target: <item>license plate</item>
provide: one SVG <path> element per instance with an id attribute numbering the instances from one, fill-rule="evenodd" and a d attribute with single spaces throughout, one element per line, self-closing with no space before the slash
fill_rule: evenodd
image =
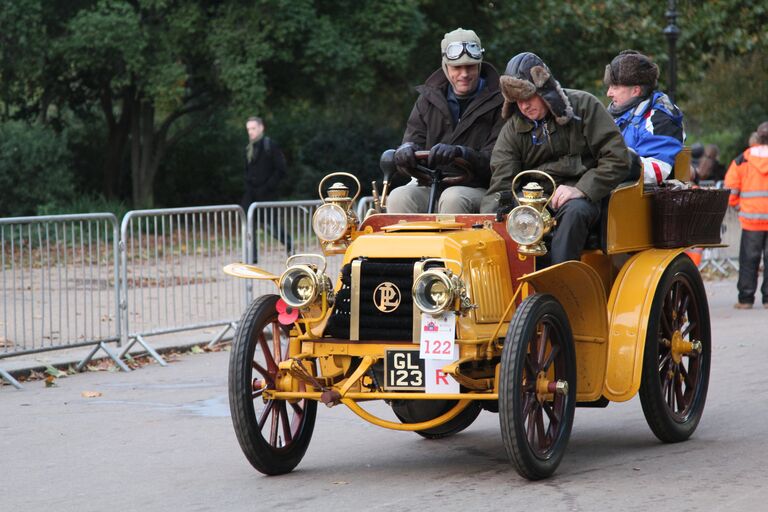
<path id="1" fill-rule="evenodd" d="M 389 349 L 385 351 L 384 380 L 384 389 L 392 391 L 425 391 L 425 369 L 424 360 L 420 358 L 418 349 L 407 349 L 403 350 L 393 349 Z"/>

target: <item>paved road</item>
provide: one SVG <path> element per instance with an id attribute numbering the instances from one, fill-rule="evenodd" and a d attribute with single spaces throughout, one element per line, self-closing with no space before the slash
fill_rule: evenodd
<path id="1" fill-rule="evenodd" d="M 484 412 L 467 431 L 448 439 L 428 442 L 414 434 L 386 431 L 363 422 L 343 407 L 320 408 L 312 444 L 295 473 L 279 477 L 264 477 L 252 469 L 239 450 L 230 422 L 226 397 L 227 353 L 190 354 L 164 368 L 154 365 L 129 373 L 86 373 L 58 380 L 58 387 L 45 389 L 40 382 L 27 384 L 23 391 L 0 387 L 0 510 L 116 511 L 175 511 L 328 510 L 404 511 L 415 510 L 519 510 L 578 511 L 615 510 L 733 511 L 764 510 L 768 499 L 764 468 L 768 453 L 768 380 L 767 376 L 768 310 L 735 311 L 731 306 L 735 296 L 733 281 L 708 284 L 714 335 L 713 367 L 706 411 L 694 438 L 677 445 L 660 445 L 647 427 L 637 399 L 603 409 L 578 409 L 569 449 L 554 479 L 533 484 L 518 477 L 506 460 L 496 415 Z M 102 396 L 86 399 L 82 394 L 91 390 Z M 372 408 L 383 413 L 385 405 Z"/>

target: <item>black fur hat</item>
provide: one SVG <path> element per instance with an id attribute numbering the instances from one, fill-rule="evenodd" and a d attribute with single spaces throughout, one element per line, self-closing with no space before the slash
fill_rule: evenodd
<path id="1" fill-rule="evenodd" d="M 616 85 L 633 86 L 648 86 L 651 88 L 656 88 L 659 76 L 659 68 L 651 59 L 641 53 L 634 50 L 624 50 L 617 55 L 605 69 L 604 82 L 606 86 Z"/>
<path id="2" fill-rule="evenodd" d="M 506 119 L 512 114 L 515 102 L 519 100 L 525 100 L 537 93 L 543 99 L 558 124 L 566 124 L 573 116 L 573 109 L 565 93 L 558 82 L 553 76 L 550 70 L 541 58 L 530 52 L 524 52 L 515 56 L 508 62 L 505 72 L 500 78 L 500 88 L 505 100 L 502 111 L 502 117 Z"/>

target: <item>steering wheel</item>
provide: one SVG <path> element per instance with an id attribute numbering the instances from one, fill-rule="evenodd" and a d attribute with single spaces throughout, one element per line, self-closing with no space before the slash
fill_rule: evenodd
<path id="1" fill-rule="evenodd" d="M 460 170 L 460 174 L 453 176 L 445 176 L 441 170 L 428 168 L 426 165 L 430 152 L 429 150 L 415 151 L 416 160 L 423 163 L 417 163 L 416 167 L 411 169 L 399 169 L 423 183 L 429 184 L 436 182 L 446 187 L 451 186 L 460 185 L 471 181 L 474 177 L 474 173 L 469 163 L 462 158 L 455 158 L 453 162 L 456 168 Z"/>

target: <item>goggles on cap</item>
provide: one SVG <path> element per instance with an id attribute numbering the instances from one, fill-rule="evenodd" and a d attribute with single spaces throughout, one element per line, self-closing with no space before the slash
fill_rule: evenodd
<path id="1" fill-rule="evenodd" d="M 471 58 L 480 60 L 484 51 L 478 42 L 452 42 L 447 45 L 443 55 L 448 61 L 457 60 L 465 53 Z"/>

